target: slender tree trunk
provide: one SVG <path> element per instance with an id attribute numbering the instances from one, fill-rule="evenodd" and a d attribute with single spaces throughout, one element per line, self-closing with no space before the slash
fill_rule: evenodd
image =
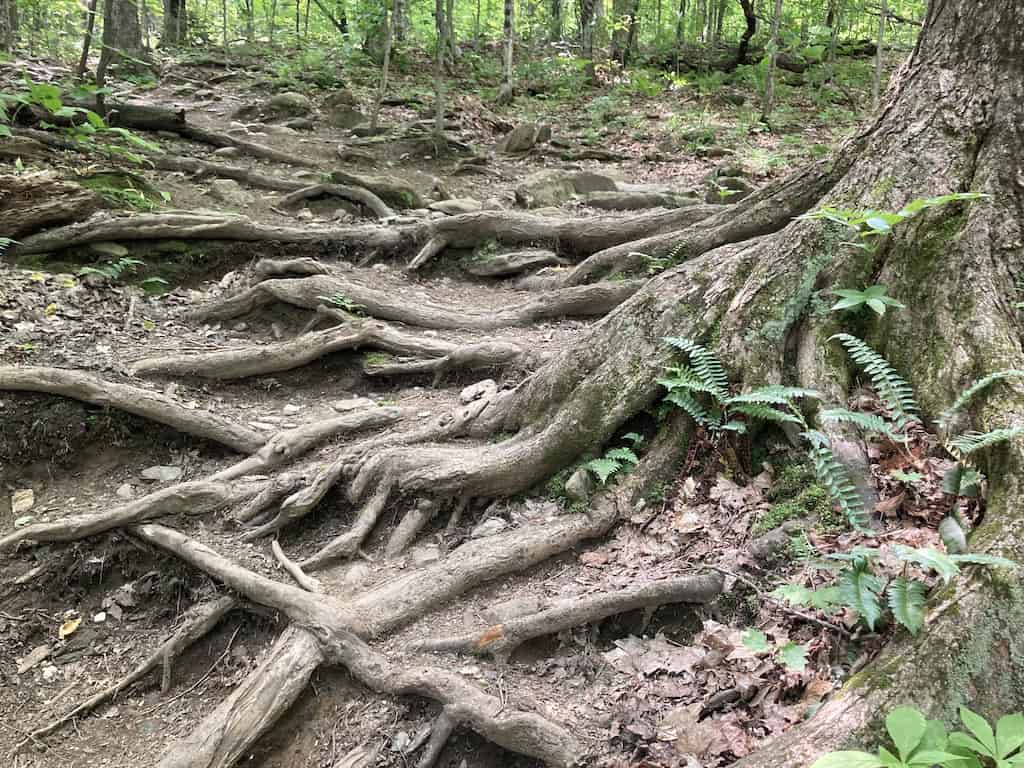
<path id="1" fill-rule="evenodd" d="M 407 22 L 406 15 L 406 0 L 394 0 L 393 23 L 393 34 L 394 40 L 399 42 L 404 41 Z"/>
<path id="2" fill-rule="evenodd" d="M 377 98 L 371 115 L 370 126 L 371 135 L 375 135 L 377 131 L 380 108 L 387 91 L 394 22 L 393 16 L 389 15 L 389 10 L 386 3 L 384 9 L 384 16 L 385 34 L 381 75 Z"/>
<path id="3" fill-rule="evenodd" d="M 737 56 L 737 65 L 744 65 L 749 63 L 749 45 L 751 40 L 756 33 L 757 25 L 757 17 L 755 13 L 753 0 L 739 0 L 744 16 L 746 26 L 739 45 Z"/>
<path id="4" fill-rule="evenodd" d="M 454 22 L 454 0 L 446 0 L 445 23 L 445 32 L 446 48 L 448 59 L 453 70 L 459 57 L 458 44 L 456 37 Z"/>
<path id="5" fill-rule="evenodd" d="M 595 22 L 595 4 L 596 0 L 579 0 L 579 17 L 581 50 L 582 58 L 589 61 L 593 59 L 594 30 Z"/>
<path id="6" fill-rule="evenodd" d="M 562 0 L 551 0 L 550 40 L 557 41 L 561 39 L 563 34 L 563 4 Z"/>
<path id="7" fill-rule="evenodd" d="M 255 42 L 255 12 L 253 0 L 243 0 L 243 5 L 246 27 L 246 41 L 251 44 Z"/>
<path id="8" fill-rule="evenodd" d="M 0 50 L 7 52 L 13 52 L 15 43 L 15 36 L 17 28 L 17 13 L 16 0 L 0 0 Z"/>
<path id="9" fill-rule="evenodd" d="M 640 0 L 631 0 L 630 10 L 628 23 L 626 44 L 623 53 L 623 66 L 626 66 L 632 59 L 635 49 L 638 44 L 638 30 L 639 18 Z"/>
<path id="10" fill-rule="evenodd" d="M 318 8 L 331 23 L 340 34 L 344 36 L 348 34 L 348 26 L 347 17 L 344 12 L 344 8 L 339 5 L 339 13 L 337 17 L 328 9 L 322 0 L 312 0 Z M 296 9 L 296 34 L 298 37 L 299 31 L 299 6 L 297 2 Z"/>
<path id="11" fill-rule="evenodd" d="M 720 41 L 722 36 L 725 16 L 727 7 L 727 0 L 718 0 L 713 39 L 716 43 Z"/>
<path id="12" fill-rule="evenodd" d="M 782 0 L 774 0 L 774 10 L 771 27 L 769 46 L 768 63 L 765 75 L 765 85 L 764 100 L 761 118 L 761 122 L 769 124 L 774 105 L 775 95 L 775 76 L 777 65 L 779 41 L 779 33 L 782 11 Z"/>
<path id="13" fill-rule="evenodd" d="M 885 26 L 887 21 L 888 11 L 888 0 L 881 0 L 881 6 L 879 16 L 876 53 L 875 58 L 872 93 L 872 106 L 874 110 L 878 109 L 879 103 L 882 72 L 885 35 Z"/>
<path id="14" fill-rule="evenodd" d="M 513 84 L 514 21 L 515 0 L 504 0 L 504 24 L 503 69 L 502 80 L 497 99 L 498 103 L 503 105 L 511 103 L 514 97 Z"/>
<path id="15" fill-rule="evenodd" d="M 136 68 L 146 55 L 142 48 L 141 29 L 139 22 L 138 7 L 135 0 L 105 0 L 104 5 L 102 47 L 97 72 L 97 84 L 101 86 L 111 65 L 126 65 L 130 68 Z"/>
<path id="16" fill-rule="evenodd" d="M 271 0 L 267 13 L 268 40 L 271 47 L 273 47 L 275 43 L 276 24 L 277 4 L 277 0 Z"/>
<path id="17" fill-rule="evenodd" d="M 83 78 L 85 74 L 93 36 L 95 27 L 95 23 L 97 0 L 90 0 L 85 12 L 85 30 L 83 38 L 82 49 L 76 71 L 76 77 L 79 79 Z"/>
<path id="18" fill-rule="evenodd" d="M 434 142 L 438 152 L 447 144 L 444 131 L 446 102 L 445 85 L 445 63 L 447 43 L 446 36 L 445 0 L 435 0 L 434 14 L 435 18 L 436 40 L 434 81 L 435 95 L 435 109 Z"/>
<path id="19" fill-rule="evenodd" d="M 228 5 L 227 0 L 222 0 L 222 43 L 225 60 L 225 67 L 229 66 L 229 56 L 230 54 L 228 32 Z M 298 2 L 296 8 L 298 13 Z M 296 28 L 296 33 L 299 31 Z"/>
<path id="20" fill-rule="evenodd" d="M 687 0 L 679 0 L 675 29 L 674 62 L 674 66 L 677 76 L 679 72 L 679 56 L 680 50 L 685 42 Z"/>

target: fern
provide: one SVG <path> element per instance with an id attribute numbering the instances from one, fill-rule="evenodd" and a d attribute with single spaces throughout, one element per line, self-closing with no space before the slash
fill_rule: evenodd
<path id="1" fill-rule="evenodd" d="M 617 460 L 610 458 L 597 458 L 586 463 L 584 467 L 595 475 L 599 479 L 602 484 L 606 484 L 609 477 L 621 470 L 621 463 Z"/>
<path id="2" fill-rule="evenodd" d="M 728 399 L 727 404 L 731 405 L 741 403 L 789 405 L 793 400 L 804 398 L 820 399 L 821 395 L 817 391 L 810 389 L 777 385 L 771 385 L 756 389 L 750 392 L 734 396 Z"/>
<path id="3" fill-rule="evenodd" d="M 965 433 L 950 440 L 946 445 L 955 456 L 968 456 L 974 453 L 1007 441 L 1024 434 L 1024 427 L 1013 427 L 997 429 L 982 433 L 974 431 Z"/>
<path id="4" fill-rule="evenodd" d="M 882 609 L 879 597 L 882 590 L 882 584 L 878 577 L 863 569 L 852 568 L 843 572 L 839 584 L 840 596 L 844 604 L 855 610 L 867 627 L 873 631 L 882 614 Z"/>
<path id="5" fill-rule="evenodd" d="M 691 368 L 683 366 L 665 369 L 670 377 L 660 379 L 656 382 L 670 391 L 680 389 L 696 392 L 703 392 L 717 396 L 717 388 L 707 383 Z"/>
<path id="6" fill-rule="evenodd" d="M 993 567 L 1004 567 L 1012 569 L 1018 567 L 1017 563 L 1009 559 L 997 556 L 979 553 L 968 553 L 964 554 L 953 554 L 948 557 L 958 566 L 962 564 L 969 565 L 979 565 Z"/>
<path id="7" fill-rule="evenodd" d="M 923 626 L 924 621 L 923 617 L 926 592 L 925 585 L 918 581 L 897 576 L 887 588 L 887 601 L 894 617 L 898 622 L 909 630 L 912 635 L 917 635 Z"/>
<path id="8" fill-rule="evenodd" d="M 630 464 L 635 466 L 639 463 L 639 459 L 632 449 L 625 447 L 619 447 L 610 450 L 605 453 L 604 458 Z"/>
<path id="9" fill-rule="evenodd" d="M 902 442 L 905 438 L 892 430 L 889 422 L 877 415 L 852 411 L 845 409 L 827 409 L 820 412 L 820 419 L 827 421 L 851 424 L 870 434 L 880 434 L 896 442 Z"/>
<path id="10" fill-rule="evenodd" d="M 833 335 L 829 340 L 838 339 L 847 351 L 852 360 L 865 370 L 871 379 L 873 385 L 887 407 L 904 420 L 914 418 L 919 409 L 915 401 L 911 387 L 892 367 L 886 360 L 863 341 L 849 334 L 842 333 Z"/>
<path id="11" fill-rule="evenodd" d="M 716 426 L 720 423 L 720 419 L 716 418 L 705 409 L 689 392 L 682 390 L 675 390 L 669 392 L 664 399 L 668 402 L 679 407 L 689 415 L 698 425 L 705 426 Z"/>
<path id="12" fill-rule="evenodd" d="M 686 353 L 690 359 L 693 370 L 704 384 L 711 388 L 710 392 L 721 401 L 725 401 L 728 397 L 728 377 L 722 364 L 715 355 L 701 345 L 689 339 L 678 337 L 668 337 L 664 340 L 675 348 Z"/>
<path id="13" fill-rule="evenodd" d="M 897 544 L 892 547 L 893 551 L 900 560 L 918 565 L 926 570 L 934 570 L 946 585 L 959 573 L 959 567 L 952 557 L 931 547 L 921 548 L 915 548 Z"/>
<path id="14" fill-rule="evenodd" d="M 940 423 L 948 423 L 953 414 L 962 409 L 977 395 L 997 382 L 1005 381 L 1017 378 L 1024 378 L 1024 370 L 1011 369 L 995 372 L 979 380 L 959 395 L 952 405 L 943 413 Z"/>
<path id="15" fill-rule="evenodd" d="M 742 403 L 731 406 L 731 412 L 743 414 L 751 418 L 774 423 L 789 423 L 802 424 L 801 420 L 795 416 L 763 404 L 755 403 Z"/>
<path id="16" fill-rule="evenodd" d="M 861 497 L 849 479 L 845 470 L 835 458 L 828 445 L 814 440 L 812 436 L 819 433 L 803 433 L 812 443 L 810 453 L 815 473 L 819 481 L 828 492 L 830 497 L 843 513 L 852 527 L 863 533 L 871 533 L 866 522 L 866 514 Z"/>

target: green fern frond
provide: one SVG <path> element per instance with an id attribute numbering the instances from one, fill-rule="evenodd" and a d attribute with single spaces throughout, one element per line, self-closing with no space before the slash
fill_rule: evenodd
<path id="1" fill-rule="evenodd" d="M 985 554 L 965 553 L 967 554 L 953 554 L 948 557 L 957 564 L 978 565 L 993 567 L 1018 568 L 1018 563 L 1003 557 Z"/>
<path id="2" fill-rule="evenodd" d="M 940 423 L 948 422 L 952 415 L 963 408 L 977 395 L 994 384 L 998 382 L 1019 378 L 1024 378 L 1024 370 L 1012 369 L 1007 369 L 990 374 L 979 380 L 959 395 L 952 405 L 942 415 Z"/>
<path id="3" fill-rule="evenodd" d="M 873 631 L 882 615 L 882 611 L 879 596 L 882 590 L 882 584 L 879 578 L 864 569 L 851 568 L 844 571 L 841 575 L 839 583 L 840 594 L 842 602 L 854 610 L 869 629 Z"/>
<path id="4" fill-rule="evenodd" d="M 959 456 L 966 456 L 993 446 L 1013 439 L 1024 434 L 1024 427 L 1013 427 L 992 430 L 984 433 L 976 432 L 968 432 L 951 439 L 947 445 L 952 454 Z"/>
<path id="5" fill-rule="evenodd" d="M 821 399 L 820 392 L 810 389 L 777 385 L 771 385 L 756 389 L 750 392 L 734 396 L 728 399 L 727 404 L 750 403 L 787 405 L 794 400 L 804 398 Z"/>
<path id="6" fill-rule="evenodd" d="M 810 453 L 816 477 L 829 494 L 833 502 L 838 506 L 854 529 L 864 533 L 871 533 L 866 520 L 867 516 L 861 497 L 849 479 L 845 470 L 835 458 L 830 448 L 819 444 L 812 447 Z"/>
<path id="7" fill-rule="evenodd" d="M 704 384 L 713 388 L 713 394 L 723 401 L 727 399 L 729 383 L 727 374 L 722 364 L 715 355 L 701 345 L 689 339 L 678 337 L 666 337 L 665 341 L 676 349 L 684 352 L 689 356 L 692 368 Z"/>
<path id="8" fill-rule="evenodd" d="M 915 548 L 897 544 L 891 548 L 898 559 L 918 565 L 926 570 L 934 570 L 942 579 L 946 585 L 959 573 L 959 568 L 953 557 L 930 547 L 920 548 Z"/>
<path id="9" fill-rule="evenodd" d="M 797 417 L 779 410 L 768 405 L 757 403 L 742 403 L 731 406 L 730 412 L 743 414 L 753 419 L 775 423 L 792 423 L 799 424 L 802 422 Z"/>
<path id="10" fill-rule="evenodd" d="M 923 626 L 926 589 L 924 584 L 916 580 L 897 577 L 889 586 L 887 592 L 887 600 L 894 617 L 898 622 L 909 630 L 912 635 L 917 635 Z"/>
<path id="11" fill-rule="evenodd" d="M 868 433 L 882 435 L 896 442 L 901 442 L 904 438 L 892 430 L 890 423 L 878 415 L 852 411 L 845 409 L 827 409 L 820 412 L 820 418 L 825 421 L 851 424 Z"/>
<path id="12" fill-rule="evenodd" d="M 913 417 L 919 410 L 910 386 L 892 367 L 886 360 L 863 341 L 849 334 L 841 333 L 833 335 L 829 340 L 838 339 L 844 347 L 852 360 L 868 374 L 875 389 L 887 407 L 899 416 L 907 418 Z"/>
<path id="13" fill-rule="evenodd" d="M 639 459 L 632 449 L 625 447 L 618 447 L 607 451 L 604 456 L 605 459 L 609 459 L 631 464 L 635 466 L 639 463 Z"/>
<path id="14" fill-rule="evenodd" d="M 619 461 L 610 458 L 602 457 L 587 462 L 584 467 L 595 475 L 599 479 L 602 484 L 606 484 L 609 477 L 617 472 L 621 469 L 621 465 Z"/>
<path id="15" fill-rule="evenodd" d="M 687 391 L 678 389 L 669 392 L 665 397 L 664 400 L 680 408 L 688 414 L 697 424 L 702 426 L 717 425 L 720 421 L 710 413 Z"/>
<path id="16" fill-rule="evenodd" d="M 704 392 L 714 396 L 718 396 L 718 389 L 713 384 L 709 384 L 691 368 L 684 366 L 665 369 L 669 376 L 657 380 L 658 384 L 670 391 L 682 389 L 694 392 Z"/>

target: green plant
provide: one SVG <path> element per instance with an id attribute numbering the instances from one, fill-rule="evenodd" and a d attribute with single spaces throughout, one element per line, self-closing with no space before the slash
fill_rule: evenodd
<path id="1" fill-rule="evenodd" d="M 1004 558 L 982 554 L 947 554 L 932 548 L 915 548 L 897 544 L 886 549 L 902 566 L 898 574 L 884 574 L 882 570 L 882 549 L 857 546 L 848 552 L 829 555 L 827 559 L 845 563 L 838 572 L 835 587 L 813 591 L 790 584 L 773 592 L 774 596 L 796 605 L 807 605 L 824 610 L 838 606 L 852 609 L 870 632 L 890 617 L 915 635 L 923 628 L 924 607 L 928 587 L 926 583 L 909 575 L 908 567 L 913 566 L 925 572 L 934 571 L 944 583 L 948 584 L 959 575 L 962 565 L 1016 568 L 1016 563 Z M 829 564 L 823 564 L 823 568 L 833 569 Z"/>
<path id="2" fill-rule="evenodd" d="M 859 211 L 826 207 L 812 211 L 799 217 L 804 220 L 827 220 L 841 225 L 852 231 L 860 241 L 846 244 L 871 252 L 877 249 L 880 237 L 890 234 L 894 226 L 929 208 L 940 207 L 954 202 L 971 201 L 987 198 L 987 195 L 979 193 L 953 193 L 935 197 L 915 199 L 896 212 L 889 212 L 874 210 L 863 210 Z"/>
<path id="3" fill-rule="evenodd" d="M 769 641 L 764 632 L 752 628 L 745 631 L 741 636 L 742 643 L 749 650 L 755 653 L 769 653 L 780 665 L 793 672 L 801 672 L 806 669 L 807 661 L 806 647 L 791 641 L 780 645 Z"/>
<path id="4" fill-rule="evenodd" d="M 596 476 L 603 486 L 610 477 L 628 467 L 634 466 L 639 463 L 639 459 L 634 450 L 642 443 L 644 438 L 637 433 L 631 432 L 622 437 L 633 444 L 633 448 L 625 447 L 618 447 L 610 449 L 601 457 L 586 462 L 583 467 Z"/>
<path id="5" fill-rule="evenodd" d="M 906 306 L 886 294 L 887 288 L 883 285 L 872 285 L 861 291 L 854 289 L 832 289 L 833 294 L 840 297 L 840 301 L 831 307 L 832 311 L 843 310 L 855 310 L 865 305 L 880 316 L 884 316 L 887 306 L 902 309 Z"/>
<path id="6" fill-rule="evenodd" d="M 937 765 L 946 768 L 981 768 L 991 766 L 998 768 L 1018 768 L 1024 765 L 1024 714 L 1015 713 L 999 718 L 994 730 L 983 717 L 964 707 L 959 710 L 961 721 L 970 733 L 959 732 L 949 733 L 941 720 L 927 720 L 920 711 L 912 707 L 899 707 L 889 713 L 884 723 L 896 753 L 881 745 L 876 753 L 857 751 L 842 751 L 830 753 L 818 759 L 810 768 L 926 768 Z"/>
<path id="7" fill-rule="evenodd" d="M 346 296 L 343 293 L 339 292 L 328 296 L 318 296 L 317 298 L 325 303 L 332 305 L 352 314 L 360 314 L 364 307 L 356 303 L 350 298 Z"/>
<path id="8" fill-rule="evenodd" d="M 136 271 L 139 266 L 143 266 L 146 263 L 142 260 L 126 257 L 115 260 L 105 262 L 96 267 L 87 266 L 82 268 L 77 272 L 78 276 L 82 276 L 91 274 L 100 275 L 112 281 L 120 280 L 125 274 L 130 274 Z"/>

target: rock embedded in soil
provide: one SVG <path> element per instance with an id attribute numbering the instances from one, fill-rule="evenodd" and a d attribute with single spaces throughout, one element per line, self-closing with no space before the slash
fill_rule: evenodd
<path id="1" fill-rule="evenodd" d="M 613 191 L 617 189 L 616 181 L 608 177 L 589 172 L 550 169 L 533 173 L 526 177 L 515 189 L 515 196 L 517 204 L 523 207 L 534 209 L 557 206 L 570 199 L 576 194 L 587 194 L 599 191 Z"/>
<path id="2" fill-rule="evenodd" d="M 594 492 L 596 487 L 594 479 L 591 473 L 583 467 L 579 467 L 573 473 L 565 484 L 565 494 L 570 500 L 580 502 L 586 502 Z"/>
<path id="3" fill-rule="evenodd" d="M 486 609 L 481 614 L 485 621 L 494 624 L 503 623 L 539 612 L 544 608 L 544 601 L 537 597 L 524 597 L 513 599 L 492 605 Z"/>
<path id="4" fill-rule="evenodd" d="M 429 210 L 442 212 L 448 215 L 455 215 L 480 211 L 483 207 L 479 201 L 469 198 L 457 198 L 431 203 L 428 207 Z"/>
<path id="5" fill-rule="evenodd" d="M 175 466 L 163 466 L 159 465 L 147 468 L 140 473 L 141 478 L 150 481 L 169 482 L 178 480 L 182 476 L 182 471 L 181 467 Z"/>
<path id="6" fill-rule="evenodd" d="M 252 205 L 255 201 L 255 196 L 251 193 L 243 189 L 236 181 L 229 179 L 216 179 L 210 182 L 210 194 L 217 199 L 231 206 L 242 208 Z"/>
<path id="7" fill-rule="evenodd" d="M 14 491 L 11 497 L 11 511 L 14 516 L 22 515 L 32 509 L 35 503 L 34 491 L 31 489 L 19 489 Z"/>
<path id="8" fill-rule="evenodd" d="M 133 485 L 129 483 L 124 483 L 119 486 L 114 494 L 120 498 L 128 500 L 134 498 L 135 494 L 135 490 Z"/>
<path id="9" fill-rule="evenodd" d="M 507 154 L 520 154 L 529 151 L 538 141 L 540 129 L 536 123 L 522 123 L 517 126 L 498 143 L 498 151 Z M 547 133 L 550 135 L 550 128 Z"/>
<path id="10" fill-rule="evenodd" d="M 360 409 L 376 407 L 375 402 L 371 399 L 363 397 L 358 397 L 335 401 L 330 405 L 334 410 L 340 413 L 344 413 Z"/>
<path id="11" fill-rule="evenodd" d="M 264 105 L 264 112 L 279 116 L 290 116 L 294 117 L 308 115 L 312 110 L 312 104 L 309 98 L 300 93 L 292 92 L 286 92 L 273 95 Z"/>

